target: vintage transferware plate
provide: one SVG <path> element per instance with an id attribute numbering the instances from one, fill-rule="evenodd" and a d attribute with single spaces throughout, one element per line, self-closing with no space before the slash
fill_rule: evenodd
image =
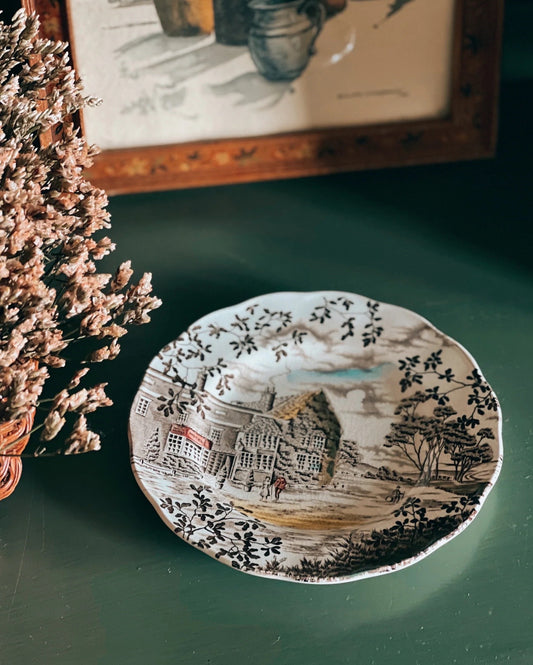
<path id="1" fill-rule="evenodd" d="M 269 294 L 205 316 L 167 346 L 151 362 L 134 401 L 130 417 L 131 460 L 136 479 L 166 524 L 186 541 L 224 563 L 248 573 L 303 582 L 340 582 L 389 572 L 416 562 L 457 534 L 471 522 L 497 478 L 502 462 L 501 415 L 497 400 L 470 354 L 414 312 L 349 293 L 329 292 Z"/>

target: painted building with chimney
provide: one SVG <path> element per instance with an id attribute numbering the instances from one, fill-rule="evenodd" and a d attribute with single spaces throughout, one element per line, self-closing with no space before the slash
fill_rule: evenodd
<path id="1" fill-rule="evenodd" d="M 157 443 L 157 463 L 165 472 L 207 474 L 221 487 L 226 483 L 245 489 L 262 486 L 266 479 L 272 481 L 282 475 L 290 486 L 304 483 L 308 486 L 328 484 L 332 478 L 341 436 L 341 427 L 326 394 L 321 389 L 279 398 L 272 388 L 267 388 L 258 401 L 229 403 L 205 390 L 205 377 L 200 377 L 194 395 L 187 390 L 175 386 L 163 372 L 150 368 L 145 378 L 132 411 L 133 427 L 143 429 L 143 440 L 154 443 L 154 436 L 147 428 L 156 426 L 159 433 Z M 169 390 L 178 395 L 179 410 L 175 407 L 171 412 L 162 408 L 161 396 L 167 396 Z M 198 395 L 203 408 L 198 410 Z"/>

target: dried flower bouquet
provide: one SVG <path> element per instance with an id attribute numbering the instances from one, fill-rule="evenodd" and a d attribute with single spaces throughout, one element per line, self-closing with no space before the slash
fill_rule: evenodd
<path id="1" fill-rule="evenodd" d="M 90 165 L 96 152 L 76 130 L 70 116 L 86 104 L 96 104 L 95 100 L 85 97 L 79 80 L 69 63 L 65 44 L 42 39 L 38 36 L 38 19 L 19 10 L 10 24 L 0 23 L 0 423 L 17 422 L 31 414 L 36 414 L 32 432 L 39 430 L 40 444 L 35 454 L 55 452 L 76 453 L 100 448 L 100 437 L 87 427 L 86 415 L 112 403 L 105 393 L 105 383 L 82 388 L 90 363 L 115 359 L 120 350 L 119 340 L 131 325 L 150 322 L 149 312 L 161 304 L 151 293 L 151 275 L 146 273 L 136 285 L 129 285 L 132 272 L 130 261 L 122 263 L 114 275 L 98 272 L 96 263 L 115 249 L 113 242 L 100 232 L 110 227 L 106 194 L 86 180 L 82 171 Z M 69 345 L 89 345 L 83 360 L 68 374 L 67 385 L 54 396 L 43 400 L 42 391 L 51 370 L 65 367 L 64 352 Z M 0 437 L 0 460 L 20 453 L 20 437 L 14 440 Z M 49 444 L 70 420 L 70 434 L 58 444 Z M 42 141 L 46 134 L 55 136 L 54 140 Z"/>

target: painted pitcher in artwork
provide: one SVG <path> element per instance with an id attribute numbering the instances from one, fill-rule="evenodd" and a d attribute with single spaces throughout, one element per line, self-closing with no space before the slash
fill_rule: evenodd
<path id="1" fill-rule="evenodd" d="M 258 72 L 268 80 L 293 80 L 301 75 L 315 51 L 315 44 L 326 20 L 345 10 L 347 0 L 154 0 L 163 31 L 171 37 L 188 37 L 214 33 L 217 43 L 233 46 L 248 46 Z M 409 0 L 392 3 L 385 19 L 401 9 Z"/>
<path id="2" fill-rule="evenodd" d="M 302 73 L 314 51 L 314 44 L 322 28 L 324 20 L 344 9 L 346 0 L 154 0 L 163 31 L 170 36 L 185 37 L 214 33 L 219 44 L 236 46 L 249 45 L 251 54 L 259 72 L 269 80 L 292 80 Z"/>

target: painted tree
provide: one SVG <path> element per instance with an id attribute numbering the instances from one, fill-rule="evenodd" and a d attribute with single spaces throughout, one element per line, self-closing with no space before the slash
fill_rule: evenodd
<path id="1" fill-rule="evenodd" d="M 159 425 L 152 433 L 149 439 L 145 444 L 145 456 L 147 461 L 152 463 L 156 461 L 158 458 L 161 446 L 160 435 L 160 430 Z"/>
<path id="2" fill-rule="evenodd" d="M 434 475 L 438 477 L 439 461 L 445 446 L 447 432 L 450 426 L 449 419 L 457 412 L 450 406 L 436 406 L 430 416 L 419 412 L 419 407 L 430 399 L 426 394 L 419 391 L 410 397 L 402 399 L 394 414 L 400 416 L 399 421 L 392 423 L 390 432 L 386 437 L 385 447 L 398 448 L 419 472 L 418 484 L 428 485 Z"/>
<path id="3" fill-rule="evenodd" d="M 339 451 L 339 466 L 355 467 L 360 461 L 360 457 L 359 448 L 357 442 L 352 440 L 344 439 L 340 442 Z"/>
<path id="4" fill-rule="evenodd" d="M 218 489 L 222 489 L 227 479 L 228 475 L 228 469 L 226 464 L 224 464 L 220 469 L 217 474 L 216 477 L 216 481 Z"/>
<path id="5" fill-rule="evenodd" d="M 420 405 L 431 399 L 423 392 L 417 392 L 412 397 L 403 399 L 394 413 L 400 416 L 400 420 L 392 424 L 391 431 L 387 436 L 385 447 L 398 447 L 419 472 L 418 484 L 428 485 L 433 477 L 438 479 L 440 458 L 446 446 L 446 442 L 451 434 L 457 434 L 457 421 L 449 420 L 457 413 L 451 406 L 436 406 L 430 415 L 422 414 L 417 411 Z"/>
<path id="6" fill-rule="evenodd" d="M 498 411 L 498 403 L 493 393 L 479 371 L 475 368 L 465 377 L 457 375 L 452 367 L 445 367 L 443 349 L 438 349 L 424 358 L 416 355 L 400 360 L 398 366 L 402 376 L 399 382 L 402 393 L 422 385 L 431 377 L 436 382 L 423 392 L 419 390 L 401 401 L 395 412 L 400 419 L 391 425 L 391 430 L 386 438 L 385 446 L 398 448 L 419 472 L 418 483 L 427 485 L 434 478 L 439 477 L 439 463 L 444 453 L 454 468 L 456 481 L 463 482 L 467 474 L 473 467 L 491 461 L 493 457 L 493 447 L 487 442 L 496 438 L 489 427 L 482 427 L 480 418 Z M 460 394 L 468 407 L 459 416 L 451 405 L 453 399 Z M 437 406 L 431 412 L 429 402 L 436 402 Z"/>
<path id="7" fill-rule="evenodd" d="M 484 463 L 489 462 L 493 459 L 492 447 L 486 441 L 495 439 L 494 434 L 490 428 L 481 428 L 475 436 L 459 426 L 449 436 L 446 442 L 446 452 L 449 454 L 455 469 L 455 479 L 459 482 L 463 482 L 467 473 L 469 473 L 474 467 Z"/>
<path id="8" fill-rule="evenodd" d="M 395 412 L 400 417 L 399 421 L 392 423 L 390 432 L 386 437 L 385 447 L 399 449 L 418 471 L 418 485 L 428 485 L 434 479 L 439 478 L 439 465 L 443 454 L 448 455 L 454 467 L 456 481 L 463 482 L 467 473 L 475 466 L 490 461 L 492 457 L 492 447 L 485 441 L 495 438 L 491 428 L 482 428 L 477 433 L 468 430 L 468 422 L 462 417 L 453 418 L 458 414 L 451 406 L 436 406 L 429 415 L 420 412 L 420 406 L 433 398 L 429 394 L 418 391 L 412 396 L 401 401 Z"/>

